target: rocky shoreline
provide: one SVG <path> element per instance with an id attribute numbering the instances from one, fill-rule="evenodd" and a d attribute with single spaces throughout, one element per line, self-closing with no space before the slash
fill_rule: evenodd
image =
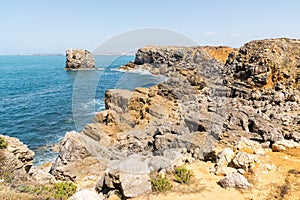
<path id="1" fill-rule="evenodd" d="M 120 68 L 124 70 L 144 69 L 155 75 L 163 75 L 169 78 L 166 82 L 149 88 L 137 88 L 133 91 L 114 89 L 107 91 L 105 95 L 105 111 L 97 113 L 92 124 L 87 124 L 82 132 L 68 132 L 60 143 L 59 156 L 51 165 L 43 170 L 30 170 L 29 158 L 21 159 L 24 165 L 20 169 L 31 178 L 35 176 L 38 181 L 43 182 L 61 180 L 74 182 L 80 191 L 72 199 L 79 199 L 80 193 L 94 195 L 96 199 L 131 198 L 151 192 L 151 174 L 155 172 L 165 174 L 171 171 L 177 166 L 197 161 L 214 163 L 209 172 L 219 177 L 219 187 L 249 189 L 255 187 L 249 180 L 253 171 L 275 171 L 273 163 L 262 163 L 270 152 L 280 152 L 299 147 L 300 133 L 300 40 L 282 38 L 252 41 L 237 49 L 226 47 L 145 47 L 137 51 L 135 61 Z M 28 153 L 29 157 L 33 157 L 32 153 Z"/>

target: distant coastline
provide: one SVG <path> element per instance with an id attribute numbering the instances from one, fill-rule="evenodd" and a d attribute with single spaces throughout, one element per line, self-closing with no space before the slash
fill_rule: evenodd
<path id="1" fill-rule="evenodd" d="M 34 54 L 0 54 L 0 56 L 65 56 L 64 54 L 58 53 L 38 53 Z"/>

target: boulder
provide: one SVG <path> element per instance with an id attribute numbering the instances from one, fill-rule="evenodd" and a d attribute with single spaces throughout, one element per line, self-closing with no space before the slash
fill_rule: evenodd
<path id="1" fill-rule="evenodd" d="M 284 151 L 288 149 L 293 148 L 300 147 L 300 144 L 297 142 L 295 142 L 291 140 L 284 140 L 286 139 L 275 142 L 272 146 L 272 150 L 275 151 Z"/>
<path id="2" fill-rule="evenodd" d="M 266 153 L 261 144 L 256 141 L 251 140 L 245 137 L 242 137 L 234 147 L 237 150 L 248 153 L 253 154 L 264 155 Z"/>
<path id="3" fill-rule="evenodd" d="M 99 124 L 93 123 L 95 124 L 87 124 L 82 132 L 84 134 L 99 142 L 100 145 L 103 146 L 110 146 L 111 142 L 111 140 L 109 136 L 101 129 L 101 125 Z"/>
<path id="4" fill-rule="evenodd" d="M 246 189 L 250 187 L 250 184 L 244 176 L 237 172 L 235 172 L 228 175 L 222 179 L 218 182 L 222 187 L 227 188 L 235 188 Z"/>
<path id="5" fill-rule="evenodd" d="M 218 153 L 217 158 L 216 166 L 219 167 L 227 167 L 230 162 L 231 162 L 235 155 L 235 154 L 231 148 L 228 147 L 226 148 L 222 151 Z"/>
<path id="6" fill-rule="evenodd" d="M 230 167 L 216 167 L 215 174 L 216 175 L 226 176 L 232 173 L 236 172 L 238 171 L 234 168 Z"/>
<path id="7" fill-rule="evenodd" d="M 54 176 L 49 173 L 50 169 L 50 167 L 43 168 L 41 167 L 32 167 L 29 172 L 30 180 L 31 181 L 37 184 L 45 184 L 54 183 L 56 181 Z"/>
<path id="8" fill-rule="evenodd" d="M 127 157 L 123 159 L 115 160 L 110 161 L 104 177 L 100 178 L 96 186 L 96 190 L 108 196 L 111 191 L 118 191 L 123 197 L 127 198 L 131 198 L 151 191 L 150 172 L 153 171 L 159 171 L 163 169 L 173 169 L 174 166 L 182 165 L 182 155 L 178 152 L 170 150 L 166 150 L 162 155 L 153 156 L 149 155 L 144 155 L 134 154 Z"/>
<path id="9" fill-rule="evenodd" d="M 100 177 L 104 176 L 104 172 L 108 164 L 108 159 L 118 157 L 118 154 L 111 150 L 109 150 L 105 147 L 100 145 L 97 141 L 81 133 L 74 132 L 67 132 L 65 136 L 60 145 L 59 155 L 52 165 L 50 172 L 56 179 L 63 180 L 74 181 L 83 187 L 88 185 L 89 186 L 96 184 L 99 178 Z"/>
<path id="10" fill-rule="evenodd" d="M 77 192 L 68 199 L 71 200 L 103 200 L 105 199 L 100 196 L 100 195 L 95 192 L 97 191 L 90 189 L 85 189 L 87 188 L 83 189 L 82 189 Z"/>
<path id="11" fill-rule="evenodd" d="M 95 61 L 94 57 L 91 52 L 81 49 L 76 49 L 70 48 L 66 50 L 66 65 L 65 69 L 68 70 L 75 70 L 94 69 L 95 67 Z"/>
<path id="12" fill-rule="evenodd" d="M 247 171 L 252 165 L 255 161 L 254 155 L 249 154 L 244 152 L 239 152 L 239 154 L 238 152 L 232 161 L 233 166 L 236 168 L 242 168 Z"/>
<path id="13" fill-rule="evenodd" d="M 292 133 L 291 132 L 291 136 L 294 141 L 299 142 L 300 142 L 300 132 L 296 132 L 296 131 Z"/>
<path id="14" fill-rule="evenodd" d="M 120 180 L 123 193 L 124 196 L 128 198 L 136 197 L 137 196 L 151 191 L 151 187 L 150 176 L 147 174 L 130 174 L 126 173 L 120 175 Z"/>
<path id="15" fill-rule="evenodd" d="M 136 197 L 137 196 L 151 191 L 151 186 L 150 177 L 148 173 L 138 173 L 140 172 L 135 173 L 110 169 L 109 169 L 104 178 L 99 180 L 97 184 L 96 189 L 100 192 L 107 194 L 111 191 L 112 191 L 116 190 L 120 192 L 123 197 L 128 198 Z"/>

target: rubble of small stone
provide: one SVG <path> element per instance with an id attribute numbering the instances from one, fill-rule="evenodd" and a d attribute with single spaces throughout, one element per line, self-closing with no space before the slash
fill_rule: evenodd
<path id="1" fill-rule="evenodd" d="M 272 163 L 264 163 L 265 156 L 271 151 L 279 152 L 294 148 L 299 148 L 300 136 L 300 40 L 282 38 L 254 41 L 249 42 L 239 49 L 235 49 L 227 47 L 148 47 L 142 48 L 137 51 L 135 60 L 120 68 L 127 70 L 140 69 L 147 70 L 155 75 L 165 75 L 169 80 L 149 88 L 137 88 L 133 91 L 114 89 L 106 91 L 105 98 L 106 110 L 97 113 L 92 124 L 87 124 L 82 132 L 68 132 L 60 143 L 59 155 L 51 167 L 49 179 L 54 178 L 60 180 L 73 181 L 80 190 L 72 199 L 79 199 L 81 195 L 90 194 L 100 199 L 111 198 L 132 198 L 151 191 L 150 173 L 154 172 L 165 173 L 186 162 L 191 162 L 198 160 L 214 163 L 214 167 L 209 171 L 220 177 L 218 184 L 225 188 L 231 187 L 235 188 L 246 189 L 253 187 L 252 183 L 246 179 L 257 167 L 262 171 L 274 170 Z"/>

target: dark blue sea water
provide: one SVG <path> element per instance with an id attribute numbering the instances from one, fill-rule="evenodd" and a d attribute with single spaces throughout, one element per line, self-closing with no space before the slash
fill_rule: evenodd
<path id="1" fill-rule="evenodd" d="M 90 123 L 96 111 L 104 110 L 104 94 L 105 90 L 112 88 L 132 89 L 141 86 L 147 87 L 165 80 L 161 77 L 156 77 L 149 74 L 140 72 L 132 73 L 127 73 L 116 70 L 119 66 L 133 60 L 134 56 L 96 56 L 96 65 L 99 70 L 81 71 L 64 71 L 65 61 L 65 56 L 0 56 L 0 133 L 6 135 L 16 137 L 29 146 L 36 153 L 35 164 L 39 164 L 47 161 L 51 161 L 55 158 L 56 154 L 51 151 L 51 147 L 64 137 L 65 132 L 74 130 L 81 131 L 85 123 Z"/>

